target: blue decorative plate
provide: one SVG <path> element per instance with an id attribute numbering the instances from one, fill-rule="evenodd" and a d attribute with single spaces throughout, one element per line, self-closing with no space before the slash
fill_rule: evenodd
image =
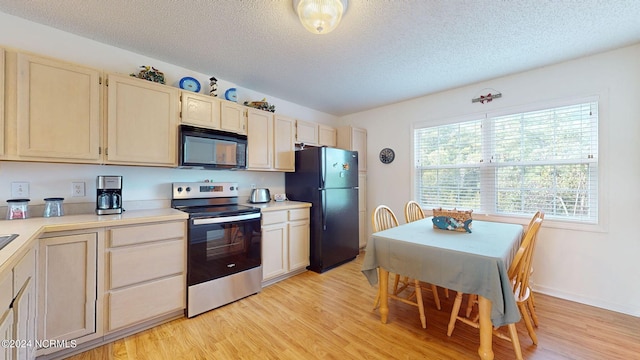
<path id="1" fill-rule="evenodd" d="M 199 82 L 194 78 L 190 77 L 184 77 L 180 80 L 179 85 L 181 89 L 187 90 L 195 92 L 199 92 L 201 88 L 201 86 Z"/>
<path id="2" fill-rule="evenodd" d="M 236 88 L 230 88 L 226 90 L 225 95 L 225 99 L 228 100 L 235 102 L 237 102 L 237 97 Z"/>

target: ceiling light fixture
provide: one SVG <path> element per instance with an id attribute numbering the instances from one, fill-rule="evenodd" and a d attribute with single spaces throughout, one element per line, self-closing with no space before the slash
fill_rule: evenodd
<path id="1" fill-rule="evenodd" d="M 343 14 L 347 8 L 348 0 L 293 0 L 294 9 L 304 27 L 309 31 L 315 34 L 326 34 L 334 30 L 339 24 Z"/>

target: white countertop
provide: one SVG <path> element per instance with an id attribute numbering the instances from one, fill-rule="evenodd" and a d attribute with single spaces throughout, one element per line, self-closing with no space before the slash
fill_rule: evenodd
<path id="1" fill-rule="evenodd" d="M 161 221 L 184 220 L 188 219 L 188 214 L 171 208 L 139 210 L 126 211 L 121 214 L 113 215 L 97 215 L 93 214 L 73 215 L 49 218 L 39 217 L 15 220 L 0 220 L 0 234 L 18 234 L 19 236 L 3 248 L 0 252 L 0 272 L 13 265 L 29 247 L 40 235 L 46 232 L 77 230 L 113 226 L 148 223 Z"/>
<path id="2" fill-rule="evenodd" d="M 286 201 L 270 201 L 269 203 L 259 204 L 247 204 L 250 206 L 261 209 L 261 212 L 284 210 L 299 208 L 311 207 L 312 205 L 311 203 L 305 202 L 285 200 Z"/>
<path id="3" fill-rule="evenodd" d="M 47 218 L 41 217 L 13 220 L 0 220 L 0 235 L 9 234 L 18 234 L 19 236 L 3 248 L 0 252 L 0 272 L 10 267 L 28 250 L 29 246 L 45 232 L 51 232 L 88 229 L 93 228 L 149 223 L 161 221 L 182 220 L 188 219 L 188 214 L 171 208 L 164 208 L 160 209 L 138 210 L 125 211 L 121 214 L 113 215 L 97 215 L 93 214 L 69 215 Z M 310 202 L 288 201 L 278 202 L 273 201 L 263 204 L 247 204 L 260 209 L 263 212 L 312 207 Z"/>

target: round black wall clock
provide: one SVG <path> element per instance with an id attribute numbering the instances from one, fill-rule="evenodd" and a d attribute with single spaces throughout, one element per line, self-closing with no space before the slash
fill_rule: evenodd
<path id="1" fill-rule="evenodd" d="M 395 158 L 395 153 L 393 149 L 389 148 L 385 148 L 380 151 L 379 158 L 382 163 L 386 164 L 390 164 Z"/>

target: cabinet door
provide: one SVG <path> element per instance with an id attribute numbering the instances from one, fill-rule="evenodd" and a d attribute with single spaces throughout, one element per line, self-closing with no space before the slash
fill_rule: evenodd
<path id="1" fill-rule="evenodd" d="M 266 226 L 263 226 L 262 231 L 262 255 L 263 277 L 263 281 L 286 273 L 287 269 L 286 246 L 287 248 L 287 225 L 285 223 Z"/>
<path id="2" fill-rule="evenodd" d="M 358 169 L 361 173 L 367 170 L 367 137 L 366 130 L 358 128 L 353 128 L 353 150 L 358 151 L 359 157 L 358 155 L 359 163 Z"/>
<path id="3" fill-rule="evenodd" d="M 96 163 L 100 161 L 100 71 L 62 62 L 24 54 L 18 54 L 17 103 L 17 155 L 28 160 L 43 159 L 51 161 L 67 161 Z"/>
<path id="4" fill-rule="evenodd" d="M 87 233 L 46 238 L 40 239 L 39 258 L 38 289 L 38 317 L 37 338 L 49 340 L 67 340 L 78 339 L 92 334 L 101 335 L 101 328 L 96 324 L 97 278 L 97 253 L 98 233 Z M 43 353 L 50 352 L 57 349 L 43 349 Z"/>
<path id="5" fill-rule="evenodd" d="M 300 120 L 296 120 L 296 143 L 303 143 L 313 145 L 318 145 L 318 124 L 307 122 Z"/>
<path id="6" fill-rule="evenodd" d="M 310 232 L 309 219 L 301 221 L 293 221 L 289 223 L 289 271 L 291 271 L 304 268 L 310 264 L 309 254 Z"/>
<path id="7" fill-rule="evenodd" d="M 9 308 L 0 310 L 0 341 L 4 342 L 5 341 L 13 340 L 13 312 Z M 0 346 L 0 360 L 13 360 L 13 349 L 7 346 Z"/>
<path id="8" fill-rule="evenodd" d="M 267 112 L 254 109 L 247 110 L 248 150 L 248 154 L 247 165 L 248 169 L 252 169 L 267 170 L 272 168 L 273 129 L 273 115 Z"/>
<path id="9" fill-rule="evenodd" d="M 238 104 L 232 102 L 226 101 L 221 101 L 221 122 L 220 129 L 227 131 L 242 134 L 246 134 L 245 108 Z"/>
<path id="10" fill-rule="evenodd" d="M 0 48 L 0 157 L 4 154 L 4 150 L 5 146 L 4 141 L 5 136 L 4 131 L 5 127 L 4 118 L 5 109 L 4 111 L 5 97 L 4 93 L 5 85 L 5 54 L 4 49 Z"/>
<path id="11" fill-rule="evenodd" d="M 187 124 L 215 129 L 220 129 L 220 118 L 221 114 L 220 105 L 220 100 L 214 97 L 201 95 L 191 92 L 183 91 L 181 94 L 181 107 L 181 121 L 183 124 Z"/>
<path id="12" fill-rule="evenodd" d="M 274 118 L 274 169 L 284 171 L 295 171 L 295 121 L 294 119 L 279 115 L 275 115 Z"/>
<path id="13" fill-rule="evenodd" d="M 319 125 L 318 128 L 319 145 L 324 146 L 332 147 L 336 147 L 337 142 L 336 137 L 337 133 L 335 128 L 324 125 Z"/>
<path id="14" fill-rule="evenodd" d="M 13 304 L 14 316 L 14 338 L 27 341 L 28 344 L 32 344 L 32 346 L 14 348 L 14 359 L 19 360 L 35 359 L 35 345 L 36 336 L 35 332 L 36 310 L 36 303 L 34 280 L 30 277 L 24 284 L 22 288 L 16 297 Z"/>
<path id="15" fill-rule="evenodd" d="M 108 85 L 107 155 L 107 162 L 114 164 L 132 164 L 158 166 L 177 166 L 177 133 L 179 90 L 175 88 L 140 79 L 114 75 L 110 75 Z"/>
<path id="16" fill-rule="evenodd" d="M 367 206 L 366 198 L 367 196 L 367 177 L 366 173 L 360 173 L 358 177 L 358 183 L 359 189 L 358 193 L 359 213 L 359 247 L 363 249 L 366 245 L 368 237 L 368 231 L 367 227 L 368 223 L 366 214 Z"/>

